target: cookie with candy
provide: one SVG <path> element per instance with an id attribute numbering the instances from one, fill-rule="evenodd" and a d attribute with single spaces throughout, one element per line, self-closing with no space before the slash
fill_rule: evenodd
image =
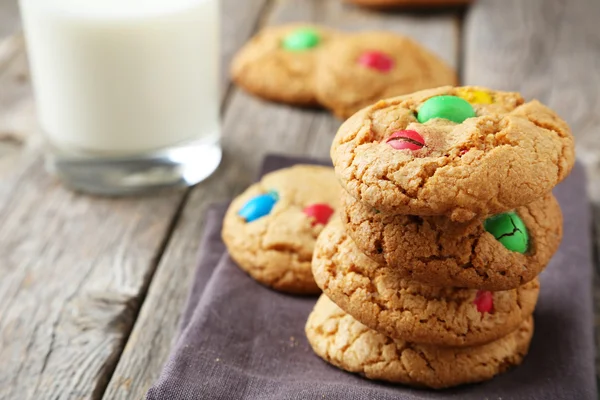
<path id="1" fill-rule="evenodd" d="M 299 165 L 291 168 L 279 170 L 266 175 L 257 183 L 251 186 L 233 201 L 226 214 L 223 225 L 222 236 L 230 255 L 242 269 L 259 282 L 280 291 L 299 294 L 315 294 L 320 292 L 311 273 L 311 262 L 315 240 L 338 207 L 340 190 L 333 169 L 329 167 L 306 165 Z"/>
<path id="2" fill-rule="evenodd" d="M 331 153 L 336 172 L 344 188 L 356 199 L 386 213 L 429 216 L 442 215 L 459 222 L 506 212 L 530 203 L 545 195 L 568 175 L 574 163 L 574 140 L 568 125 L 554 112 L 537 101 L 526 102 L 518 93 L 494 91 L 485 88 L 469 87 L 458 88 L 447 86 L 380 101 L 354 115 L 341 126 L 333 142 Z"/>
<path id="3" fill-rule="evenodd" d="M 355 114 L 340 127 L 330 149 L 335 171 L 343 188 L 339 217 L 328 224 L 316 242 L 312 266 L 316 281 L 324 293 L 305 325 L 307 337 L 316 354 L 339 368 L 371 378 L 410 385 L 440 388 L 487 380 L 521 363 L 526 356 L 533 333 L 532 317 L 540 288 L 538 277 L 558 249 L 562 238 L 562 212 L 551 190 L 569 174 L 574 162 L 574 143 L 569 127 L 555 112 L 536 101 L 527 101 L 517 93 L 496 91 L 481 87 L 452 87 L 448 86 L 379 101 Z"/>
<path id="4" fill-rule="evenodd" d="M 314 87 L 317 55 L 327 47 L 332 38 L 342 34 L 327 28 L 308 24 L 290 24 L 286 25 L 265 28 L 250 40 L 236 55 L 231 66 L 231 77 L 236 84 L 252 94 L 269 100 L 301 106 L 318 106 Z"/>
<path id="5" fill-rule="evenodd" d="M 376 102 L 381 99 L 402 95 L 425 89 L 457 84 L 456 72 L 437 56 L 410 38 L 386 31 L 367 31 L 340 37 L 330 43 L 327 51 L 320 54 L 316 75 L 316 96 L 319 103 L 328 108 L 337 116 L 344 119 L 349 117 L 359 110 Z"/>
<path id="6" fill-rule="evenodd" d="M 236 55 L 231 66 L 231 76 L 238 86 L 255 95 L 269 100 L 301 106 L 324 106 L 341 118 L 346 118 L 362 108 L 380 99 L 404 94 L 423 89 L 456 84 L 457 78 L 454 70 L 438 57 L 411 39 L 393 32 L 371 31 L 350 34 L 315 25 L 291 24 L 265 28 L 249 41 Z"/>

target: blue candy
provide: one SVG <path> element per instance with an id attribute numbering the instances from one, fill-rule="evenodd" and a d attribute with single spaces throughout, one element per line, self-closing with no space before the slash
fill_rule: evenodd
<path id="1" fill-rule="evenodd" d="M 238 214 L 240 216 L 248 222 L 252 222 L 265 216 L 269 214 L 278 200 L 278 196 L 276 192 L 269 192 L 269 193 L 257 196 L 248 201 L 239 211 Z"/>

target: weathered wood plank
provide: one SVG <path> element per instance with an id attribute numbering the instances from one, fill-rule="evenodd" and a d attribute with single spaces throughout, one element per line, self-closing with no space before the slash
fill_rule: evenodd
<path id="1" fill-rule="evenodd" d="M 0 43 L 3 38 L 12 34 L 18 30 L 20 26 L 18 4 L 18 0 L 0 0 Z"/>
<path id="2" fill-rule="evenodd" d="M 140 399 L 160 372 L 176 334 L 178 322 L 194 272 L 198 242 L 203 229 L 202 218 L 208 204 L 230 198 L 245 188 L 254 178 L 264 155 L 270 152 L 327 157 L 331 141 L 340 123 L 326 112 L 297 109 L 282 105 L 264 102 L 234 89 L 225 115 L 224 126 L 224 138 L 225 158 L 221 167 L 213 177 L 193 190 L 158 268 L 137 322 L 107 391 L 104 399 Z M 278 0 L 264 24 L 275 24 L 294 21 L 313 21 L 336 27 L 350 29 L 365 28 L 391 29 L 409 34 L 424 43 L 445 58 L 453 65 L 457 65 L 458 43 L 458 26 L 454 15 L 427 17 L 378 14 L 343 5 L 337 0 Z"/>
<path id="3" fill-rule="evenodd" d="M 0 328 L 2 344 L 0 348 L 0 399 L 57 399 L 90 398 L 105 387 L 106 372 L 113 369 L 125 338 L 129 333 L 139 306 L 139 298 L 144 293 L 183 193 L 179 191 L 158 194 L 152 197 L 122 199 L 118 200 L 86 197 L 68 191 L 44 171 L 33 110 L 33 104 L 22 40 L 17 38 L 9 48 L 11 54 L 5 58 L 0 73 L 0 297 Z"/>
<path id="4" fill-rule="evenodd" d="M 589 192 L 594 203 L 596 235 L 600 226 L 600 92 L 600 30 L 597 25 L 600 17 L 600 3 L 596 0 L 507 0 L 501 1 L 481 0 L 469 10 L 465 23 L 466 42 L 464 52 L 465 58 L 464 79 L 467 84 L 478 84 L 506 90 L 520 91 L 528 98 L 536 98 L 553 108 L 570 123 L 576 138 L 578 158 L 584 162 L 587 168 L 589 181 Z M 600 343 L 600 277 L 597 258 L 595 286 L 597 343 Z M 600 357 L 597 357 L 597 370 L 600 371 Z M 597 255 L 600 249 L 600 242 L 597 238 Z"/>

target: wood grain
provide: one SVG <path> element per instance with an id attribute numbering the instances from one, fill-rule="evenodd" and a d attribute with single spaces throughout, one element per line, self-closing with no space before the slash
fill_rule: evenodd
<path id="1" fill-rule="evenodd" d="M 202 219 L 207 206 L 213 202 L 227 200 L 244 189 L 254 178 L 264 155 L 271 152 L 327 158 L 331 141 L 341 122 L 322 111 L 305 110 L 264 102 L 234 88 L 224 118 L 224 140 L 225 158 L 220 168 L 213 177 L 193 190 L 180 218 L 153 281 L 133 332 L 105 395 L 104 399 L 140 399 L 157 377 L 166 359 L 177 332 L 177 325 L 195 267 L 197 247 L 203 228 Z M 453 65 L 457 65 L 458 43 L 458 28 L 456 16 L 452 15 L 429 17 L 404 16 L 399 14 L 382 15 L 343 5 L 338 0 L 278 0 L 264 19 L 264 24 L 276 24 L 295 21 L 313 21 L 336 27 L 355 29 L 362 27 L 389 29 L 407 33 L 421 41 Z"/>
<path id="2" fill-rule="evenodd" d="M 589 192 L 594 203 L 594 214 L 596 230 L 597 256 L 600 249 L 598 238 L 600 223 L 600 90 L 600 30 L 597 23 L 600 18 L 600 2 L 596 0 L 481 0 L 468 11 L 465 23 L 464 78 L 466 84 L 478 84 L 499 89 L 521 91 L 526 98 L 536 98 L 556 110 L 571 126 L 576 139 L 578 158 L 586 165 L 589 181 Z M 595 299 L 597 343 L 600 343 L 600 278 L 599 261 L 596 257 Z M 597 355 L 597 371 L 600 371 L 600 359 Z"/>
<path id="3" fill-rule="evenodd" d="M 2 344 L 0 348 L 0 399 L 60 399 L 89 398 L 105 389 L 107 375 L 114 367 L 152 275 L 175 213 L 183 195 L 182 191 L 157 194 L 151 198 L 107 199 L 82 196 L 68 191 L 44 171 L 39 138 L 33 112 L 33 103 L 22 39 L 17 37 L 3 47 L 0 66 L 0 209 L 0 326 Z"/>

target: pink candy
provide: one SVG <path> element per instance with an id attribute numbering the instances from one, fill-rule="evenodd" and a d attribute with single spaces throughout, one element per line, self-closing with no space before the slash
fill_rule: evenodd
<path id="1" fill-rule="evenodd" d="M 312 225 L 314 226 L 318 224 L 326 225 L 329 220 L 332 215 L 333 215 L 334 211 L 329 205 L 325 204 L 314 204 L 308 206 L 304 209 L 304 213 L 309 217 L 313 219 Z"/>
<path id="2" fill-rule="evenodd" d="M 360 65 L 364 66 L 368 68 L 376 70 L 380 72 L 389 72 L 394 66 L 394 61 L 391 57 L 384 53 L 377 51 L 367 51 L 361 55 L 358 61 Z"/>
<path id="3" fill-rule="evenodd" d="M 402 130 L 394 133 L 387 139 L 386 143 L 392 147 L 397 150 L 402 150 L 406 149 L 415 151 L 420 149 L 425 146 L 425 141 L 421 135 L 417 132 L 412 130 Z"/>
<path id="4" fill-rule="evenodd" d="M 474 302 L 476 306 L 478 311 L 483 314 L 484 313 L 491 313 L 493 310 L 493 296 L 492 292 L 488 291 L 481 291 L 481 290 L 477 292 Z"/>

